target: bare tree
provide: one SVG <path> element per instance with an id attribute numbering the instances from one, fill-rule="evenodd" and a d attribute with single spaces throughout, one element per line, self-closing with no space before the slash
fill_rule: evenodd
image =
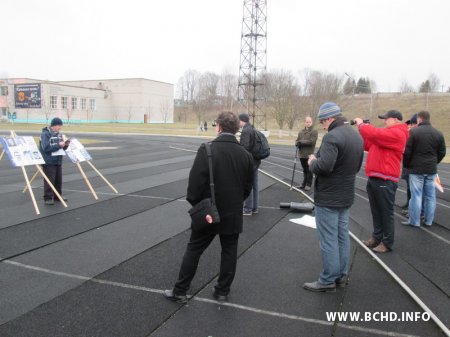
<path id="1" fill-rule="evenodd" d="M 48 124 L 52 109 L 48 99 L 46 98 L 42 100 L 42 106 L 44 114 L 46 121 L 47 125 Z"/>
<path id="2" fill-rule="evenodd" d="M 306 69 L 301 73 L 303 81 L 303 94 L 308 98 L 304 102 L 308 108 L 307 113 L 310 116 L 314 119 L 321 104 L 328 101 L 336 101 L 340 94 L 343 78 L 333 74 L 310 70 L 311 69 Z"/>
<path id="3" fill-rule="evenodd" d="M 218 89 L 218 95 L 223 98 L 223 104 L 226 110 L 233 111 L 233 104 L 236 99 L 238 83 L 238 76 L 229 70 L 224 70 L 220 76 L 219 80 Z"/>
<path id="4" fill-rule="evenodd" d="M 411 93 L 415 92 L 414 87 L 409 84 L 406 80 L 403 80 L 401 84 L 400 83 L 399 91 L 402 93 Z"/>
<path id="5" fill-rule="evenodd" d="M 440 86 L 440 82 L 441 82 L 437 75 L 435 73 L 431 73 L 428 78 L 429 83 L 430 87 L 430 92 L 434 92 L 439 91 Z"/>
<path id="6" fill-rule="evenodd" d="M 182 97 L 186 97 L 186 101 L 188 102 L 192 102 L 193 101 L 196 94 L 196 92 L 198 88 L 198 82 L 200 77 L 200 73 L 198 71 L 190 69 L 186 71 L 183 77 L 183 89 L 185 92 Z"/>
<path id="7" fill-rule="evenodd" d="M 164 122 L 164 123 L 168 123 L 167 122 L 169 115 L 170 101 L 168 100 L 164 100 L 160 102 L 160 110 L 162 118 Z"/>
<path id="8" fill-rule="evenodd" d="M 130 101 L 128 108 L 128 123 L 130 123 L 132 115 L 132 104 Z"/>
<path id="9" fill-rule="evenodd" d="M 297 111 L 295 106 L 298 89 L 294 75 L 290 71 L 280 70 L 279 70 L 266 74 L 266 92 L 268 103 L 271 109 L 271 112 L 277 124 L 281 130 L 287 122 L 292 130 L 296 116 Z"/>

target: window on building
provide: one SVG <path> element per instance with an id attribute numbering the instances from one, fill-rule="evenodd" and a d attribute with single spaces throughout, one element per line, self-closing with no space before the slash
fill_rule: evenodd
<path id="1" fill-rule="evenodd" d="M 57 109 L 57 96 L 50 96 L 50 108 L 53 109 Z"/>
<path id="2" fill-rule="evenodd" d="M 72 97 L 71 100 L 71 104 L 72 102 L 71 107 L 72 105 L 72 110 L 77 110 L 77 99 L 76 97 Z"/>
<path id="3" fill-rule="evenodd" d="M 86 98 L 81 98 L 81 110 L 86 110 L 87 106 L 86 102 Z"/>
<path id="4" fill-rule="evenodd" d="M 0 89 L 0 96 L 7 96 L 8 94 L 8 87 L 6 86 L 1 86 Z"/>
<path id="5" fill-rule="evenodd" d="M 61 97 L 61 108 L 63 109 L 67 109 L 68 105 L 68 97 Z"/>
<path id="6" fill-rule="evenodd" d="M 96 109 L 96 103 L 95 99 L 90 99 L 90 109 L 91 111 L 95 111 Z"/>
<path id="7" fill-rule="evenodd" d="M 1 112 L 1 116 L 5 116 L 6 117 L 7 116 L 8 108 L 0 108 Z"/>

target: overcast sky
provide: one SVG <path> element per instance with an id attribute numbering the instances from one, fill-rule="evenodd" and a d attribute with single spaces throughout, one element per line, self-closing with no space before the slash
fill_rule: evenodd
<path id="1" fill-rule="evenodd" d="M 238 73 L 243 0 L 127 0 L 123 1 L 99 0 L 2 0 L 0 6 L 2 13 L 1 24 L 0 77 L 23 77 L 52 80 L 73 80 L 141 77 L 175 84 L 187 69 L 220 73 L 225 69 Z M 306 68 L 343 75 L 346 71 L 355 78 L 368 77 L 376 82 L 378 91 L 398 91 L 401 82 L 405 81 L 417 88 L 433 71 L 448 89 L 450 85 L 450 0 L 318 0 L 312 1 L 290 0 L 267 0 L 267 64 L 269 70 L 284 69 L 296 72 Z"/>

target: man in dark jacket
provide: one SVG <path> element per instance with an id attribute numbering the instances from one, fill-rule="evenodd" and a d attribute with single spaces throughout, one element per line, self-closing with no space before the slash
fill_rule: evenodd
<path id="1" fill-rule="evenodd" d="M 62 166 L 63 154 L 54 155 L 61 149 L 67 149 L 69 141 L 64 141 L 62 136 L 59 132 L 64 124 L 60 118 L 56 117 L 51 120 L 50 126 L 43 128 L 40 138 L 40 151 L 46 164 L 43 167 L 43 171 L 60 195 L 62 195 Z M 44 203 L 47 205 L 53 205 L 55 201 L 59 201 L 59 199 L 54 197 L 54 193 L 47 181 L 44 178 Z M 66 200 L 64 196 L 62 200 Z"/>
<path id="2" fill-rule="evenodd" d="M 235 274 L 237 259 L 238 238 L 243 226 L 242 203 L 251 191 L 253 178 L 253 158 L 236 140 L 235 135 L 239 128 L 239 119 L 231 112 L 221 112 L 216 121 L 216 129 L 218 136 L 211 144 L 216 203 L 220 218 L 220 222 L 203 231 L 192 230 L 190 239 L 185 252 L 179 274 L 178 280 L 172 290 L 164 290 L 164 297 L 182 304 L 187 302 L 186 294 L 195 275 L 199 260 L 203 252 L 209 245 L 218 233 L 222 247 L 220 273 L 213 295 L 216 300 L 226 300 Z M 205 145 L 201 144 L 189 175 L 189 181 L 186 199 L 190 204 L 194 205 L 205 198 L 210 197 L 209 169 Z"/>
<path id="3" fill-rule="evenodd" d="M 430 125 L 430 113 L 427 111 L 422 111 L 417 114 L 418 127 L 410 130 L 410 135 L 408 139 L 403 157 L 404 166 L 408 169 L 409 175 L 409 183 L 411 191 L 411 198 L 409 204 L 408 211 L 409 217 L 408 221 L 401 223 L 409 226 L 420 227 L 420 216 L 423 204 L 423 211 L 425 218 L 424 225 L 431 226 L 433 221 L 436 205 L 436 201 L 434 181 L 435 181 L 437 172 L 437 165 L 445 157 L 446 151 L 446 147 L 444 137 L 442 133 Z"/>
<path id="4" fill-rule="evenodd" d="M 258 213 L 258 187 L 258 169 L 261 163 L 261 160 L 253 158 L 253 162 L 254 172 L 253 178 L 253 187 L 248 197 L 244 202 L 243 209 L 243 214 L 247 216 L 253 214 Z M 249 115 L 245 113 L 239 114 L 240 126 L 242 129 L 240 139 L 240 144 L 251 154 L 253 149 L 255 145 L 255 134 L 253 126 L 249 122 Z"/>
<path id="5" fill-rule="evenodd" d="M 317 155 L 310 155 L 308 162 L 310 169 L 316 176 L 314 188 L 315 217 L 322 257 L 323 269 L 318 281 L 303 284 L 304 288 L 311 291 L 335 291 L 336 285 L 343 287 L 348 270 L 350 251 L 350 241 L 348 228 L 349 216 L 349 210 L 354 201 L 355 180 L 362 163 L 363 155 L 363 141 L 359 134 L 350 126 L 342 115 L 339 106 L 329 101 L 321 106 L 318 114 L 318 118 L 324 129 L 328 131 L 324 137 Z"/>
<path id="6" fill-rule="evenodd" d="M 313 122 L 311 117 L 307 116 L 305 119 L 305 125 L 304 129 L 300 131 L 296 140 L 295 145 L 298 149 L 299 156 L 300 160 L 303 170 L 303 182 L 299 188 L 309 192 L 312 184 L 313 174 L 310 172 L 308 163 L 309 155 L 313 154 L 314 152 L 318 136 L 318 132 L 313 127 Z"/>
<path id="7" fill-rule="evenodd" d="M 379 128 L 364 122 L 362 118 L 355 118 L 355 121 L 364 140 L 364 148 L 368 153 L 365 170 L 368 177 L 367 190 L 372 216 L 373 224 L 373 232 L 371 238 L 361 241 L 367 246 L 377 253 L 385 253 L 391 251 L 393 247 L 395 230 L 394 223 L 394 210 L 395 196 L 400 178 L 401 164 L 402 156 L 408 136 L 408 129 L 406 124 L 401 122 L 403 117 L 399 111 L 391 110 L 377 117 L 384 120 L 385 128 Z"/>

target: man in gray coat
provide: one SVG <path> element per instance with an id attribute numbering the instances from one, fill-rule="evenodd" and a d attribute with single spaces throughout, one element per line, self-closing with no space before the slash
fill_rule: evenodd
<path id="1" fill-rule="evenodd" d="M 348 269 L 350 250 L 350 241 L 348 228 L 349 216 L 349 210 L 354 201 L 354 195 L 356 174 L 361 168 L 363 157 L 363 141 L 361 137 L 348 123 L 341 113 L 341 109 L 335 103 L 329 102 L 321 106 L 318 115 L 318 119 L 327 133 L 324 137 L 317 155 L 311 155 L 308 162 L 310 169 L 316 176 L 314 187 L 315 217 L 323 263 L 323 270 L 317 281 L 310 282 L 303 285 L 306 290 L 319 292 L 330 291 L 335 291 L 336 285 L 341 286 L 345 285 L 345 281 Z"/>
<path id="2" fill-rule="evenodd" d="M 222 249 L 220 269 L 220 274 L 214 289 L 213 297 L 217 300 L 223 301 L 227 299 L 236 271 L 238 238 L 243 228 L 243 222 L 242 205 L 244 200 L 249 194 L 252 188 L 253 174 L 253 158 L 238 142 L 235 135 L 239 128 L 239 119 L 231 112 L 221 112 L 216 121 L 217 138 L 211 143 L 213 174 L 214 179 L 216 203 L 220 218 L 220 223 L 211 225 L 211 227 L 201 231 L 192 230 L 190 239 L 185 252 L 177 281 L 173 289 L 164 291 L 164 296 L 168 299 L 180 303 L 187 303 L 187 298 L 186 294 L 195 275 L 199 260 L 204 251 L 218 233 Z M 208 162 L 205 145 L 201 144 L 190 172 L 186 199 L 191 205 L 195 205 L 202 200 L 211 196 L 210 187 Z"/>

